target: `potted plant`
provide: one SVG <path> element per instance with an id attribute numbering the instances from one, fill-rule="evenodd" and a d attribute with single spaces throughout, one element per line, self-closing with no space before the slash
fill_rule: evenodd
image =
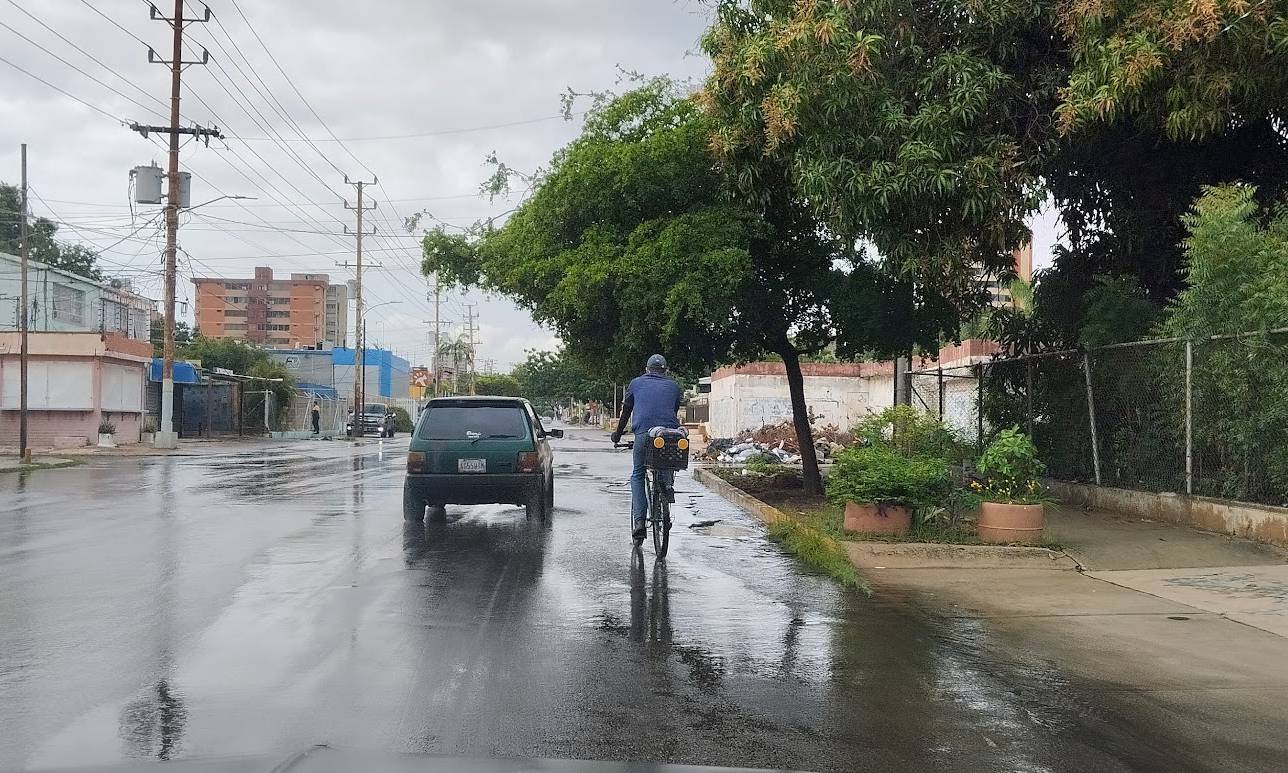
<path id="1" fill-rule="evenodd" d="M 148 444 L 152 443 L 157 430 L 158 420 L 154 417 L 149 415 L 144 417 L 141 428 L 140 441 Z"/>
<path id="2" fill-rule="evenodd" d="M 841 453 L 828 479 L 827 494 L 832 503 L 845 508 L 844 528 L 849 531 L 883 534 L 906 534 L 911 530 L 913 509 L 936 504 L 951 492 L 952 484 L 946 461 L 937 457 L 921 456 L 906 456 L 888 447 L 878 446 L 852 449 Z"/>
<path id="3" fill-rule="evenodd" d="M 108 448 L 115 447 L 114 436 L 116 429 L 115 425 L 106 420 L 101 422 L 98 428 L 98 446 Z"/>
<path id="4" fill-rule="evenodd" d="M 982 497 L 977 522 L 977 534 L 983 542 L 1035 544 L 1040 543 L 1044 526 L 1044 504 L 1047 497 L 1038 480 L 1045 471 L 1045 466 L 1037 457 L 1037 450 L 1031 439 L 1016 428 L 1004 430 L 988 445 L 977 464 L 977 470 L 983 477 L 983 482 L 975 481 L 971 485 Z"/>

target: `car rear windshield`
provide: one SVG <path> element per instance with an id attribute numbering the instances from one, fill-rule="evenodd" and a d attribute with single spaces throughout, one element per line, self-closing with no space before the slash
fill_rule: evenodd
<path id="1" fill-rule="evenodd" d="M 367 404 L 364 408 L 364 413 L 378 413 L 382 414 L 386 412 L 385 406 L 381 404 Z"/>
<path id="2" fill-rule="evenodd" d="M 424 421 L 420 424 L 417 436 L 422 439 L 435 440 L 476 439 L 484 437 L 497 438 L 524 438 L 528 436 L 528 428 L 524 411 L 518 406 L 482 406 L 436 406 L 429 409 Z"/>

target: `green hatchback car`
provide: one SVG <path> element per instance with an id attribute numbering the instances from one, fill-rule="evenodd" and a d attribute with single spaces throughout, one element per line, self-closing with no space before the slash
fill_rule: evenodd
<path id="1" fill-rule="evenodd" d="M 447 504 L 513 504 L 525 507 L 528 517 L 546 517 L 553 509 L 553 468 L 552 453 L 547 438 L 563 438 L 563 430 L 546 430 L 529 402 L 518 397 L 441 397 L 430 400 L 418 419 L 410 442 L 404 486 L 404 520 L 422 523 L 428 506 L 432 517 L 442 518 Z"/>

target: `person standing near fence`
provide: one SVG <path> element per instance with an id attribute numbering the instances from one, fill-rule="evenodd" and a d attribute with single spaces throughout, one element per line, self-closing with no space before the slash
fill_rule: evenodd
<path id="1" fill-rule="evenodd" d="M 320 403 L 315 399 L 312 404 L 311 409 L 312 435 L 316 435 L 320 434 Z"/>

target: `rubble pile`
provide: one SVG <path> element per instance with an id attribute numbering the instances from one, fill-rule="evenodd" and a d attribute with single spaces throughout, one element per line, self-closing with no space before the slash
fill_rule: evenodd
<path id="1" fill-rule="evenodd" d="M 723 464 L 745 464 L 750 461 L 761 459 L 766 462 L 781 464 L 798 464 L 801 460 L 799 446 L 794 427 L 789 421 L 742 433 L 737 438 L 719 438 L 711 440 L 704 454 L 704 458 Z M 830 462 L 839 452 L 857 443 L 853 435 L 834 426 L 829 425 L 814 428 L 815 449 L 820 463 Z"/>

